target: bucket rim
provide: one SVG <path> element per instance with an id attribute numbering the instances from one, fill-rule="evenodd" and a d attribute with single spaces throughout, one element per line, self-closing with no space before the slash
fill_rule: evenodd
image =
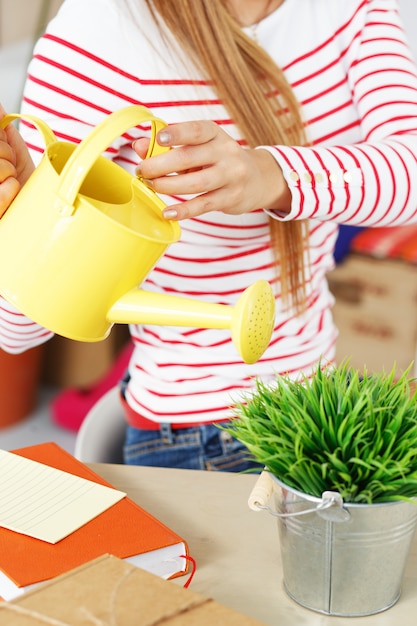
<path id="1" fill-rule="evenodd" d="M 414 498 L 410 498 L 413 502 L 406 500 L 391 501 L 371 503 L 357 503 L 345 502 L 343 499 L 343 506 L 351 508 L 362 509 L 372 507 L 383 507 L 397 505 L 411 504 L 416 507 L 417 503 L 417 496 Z M 278 484 L 282 488 L 307 501 L 318 505 L 322 503 L 322 497 L 312 496 L 290 486 L 280 479 L 267 469 L 266 470 L 270 475 L 272 480 Z"/>

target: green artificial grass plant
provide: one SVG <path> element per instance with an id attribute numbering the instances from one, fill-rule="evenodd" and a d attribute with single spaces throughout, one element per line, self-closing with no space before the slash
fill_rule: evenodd
<path id="1" fill-rule="evenodd" d="M 253 392 L 234 407 L 234 418 L 225 430 L 246 445 L 254 458 L 286 485 L 311 496 L 321 497 L 324 491 L 338 491 L 346 503 L 375 503 L 417 497 L 417 394 L 412 393 L 413 378 L 409 377 L 410 367 L 396 381 L 394 368 L 388 373 L 376 373 L 358 372 L 345 361 L 340 366 L 318 367 L 311 378 L 305 377 L 296 382 L 285 376 L 278 376 L 273 386 L 258 381 Z"/>

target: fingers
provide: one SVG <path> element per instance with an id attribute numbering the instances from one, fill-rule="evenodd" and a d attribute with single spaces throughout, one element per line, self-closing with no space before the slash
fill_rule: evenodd
<path id="1" fill-rule="evenodd" d="M 199 145 L 208 143 L 214 139 L 219 132 L 219 126 L 213 122 L 205 120 L 201 121 L 184 122 L 167 126 L 158 133 L 157 140 L 160 145 L 169 147 L 187 145 Z"/>
<path id="2" fill-rule="evenodd" d="M 163 215 L 165 219 L 178 221 L 195 217 L 214 211 L 222 211 L 223 213 L 238 214 L 242 212 L 232 207 L 228 208 L 230 196 L 221 190 L 217 190 L 212 192 L 199 195 L 190 200 L 169 206 L 163 210 Z"/>
<path id="3" fill-rule="evenodd" d="M 214 139 L 220 128 L 213 122 L 204 120 L 202 121 L 184 122 L 167 126 L 162 129 L 157 135 L 156 139 L 158 144 L 164 147 L 171 147 L 199 145 L 207 143 Z M 139 138 L 134 142 L 133 147 L 138 154 L 142 159 L 146 155 L 149 144 L 149 139 L 143 138 Z"/>
<path id="4" fill-rule="evenodd" d="M 212 163 L 214 159 L 212 144 L 218 135 L 220 129 L 215 123 L 208 121 L 196 121 L 176 124 L 166 127 L 157 134 L 157 141 L 161 146 L 177 148 L 145 160 L 139 166 L 139 175 L 149 179 L 154 179 L 174 173 L 185 172 L 203 167 Z M 142 153 L 143 146 L 139 139 L 135 144 L 135 150 L 141 148 Z"/>
<path id="5" fill-rule="evenodd" d="M 28 149 L 23 139 L 18 130 L 13 124 L 10 124 L 1 132 L 6 133 L 2 137 L 6 137 L 5 146 L 1 147 L 4 152 L 0 153 L 0 158 L 4 158 L 11 161 L 15 165 L 17 174 L 16 175 L 20 185 L 23 185 L 31 175 L 34 169 L 34 165 L 29 153 Z M 2 143 L 0 136 L 0 144 Z"/>
<path id="6" fill-rule="evenodd" d="M 181 204 L 171 205 L 165 209 L 163 214 L 166 219 L 180 220 L 201 215 L 210 211 L 219 211 L 236 215 L 271 206 L 277 194 L 277 186 L 276 179 L 280 178 L 279 169 L 273 157 L 266 151 L 245 149 L 212 121 L 195 121 L 175 124 L 164 128 L 157 135 L 157 142 L 172 149 L 142 161 L 137 169 L 137 175 L 158 193 L 185 199 Z M 135 148 L 138 154 L 142 154 L 145 144 L 136 143 Z"/>
<path id="7" fill-rule="evenodd" d="M 241 151 L 240 147 L 214 123 L 209 121 L 197 121 L 180 123 L 167 127 L 158 133 L 157 140 L 159 144 L 174 148 L 157 156 L 143 160 L 137 169 L 137 174 L 153 187 L 156 192 L 171 195 L 192 195 L 211 192 L 224 186 L 227 182 L 227 169 L 226 164 L 229 159 L 234 159 L 233 151 Z"/>
<path id="8" fill-rule="evenodd" d="M 20 189 L 20 186 L 18 182 L 15 178 L 10 177 L 2 181 L 0 185 L 0 217 L 3 215 L 10 205 L 11 203 L 18 193 Z"/>
<path id="9" fill-rule="evenodd" d="M 0 128 L 0 183 L 2 183 L 11 177 L 16 178 L 17 172 L 15 166 L 15 156 L 14 152 L 10 146 L 6 141 L 2 140 L 5 136 L 5 131 Z"/>
<path id="10" fill-rule="evenodd" d="M 8 161 L 14 165 L 16 164 L 16 159 L 14 151 L 8 142 L 8 136 L 5 130 L 0 128 L 0 160 Z"/>
<path id="11" fill-rule="evenodd" d="M 0 157 L 0 184 L 12 177 L 12 178 L 16 178 L 16 170 L 14 166 L 9 160 Z"/>
<path id="12" fill-rule="evenodd" d="M 3 215 L 17 194 L 20 188 L 20 185 L 17 180 L 17 172 L 15 166 L 15 153 L 7 142 L 7 135 L 5 130 L 0 129 L 0 217 Z"/>
<path id="13" fill-rule="evenodd" d="M 145 158 L 149 148 L 150 142 L 150 140 L 146 138 L 139 138 L 133 142 L 132 147 L 141 159 Z"/>

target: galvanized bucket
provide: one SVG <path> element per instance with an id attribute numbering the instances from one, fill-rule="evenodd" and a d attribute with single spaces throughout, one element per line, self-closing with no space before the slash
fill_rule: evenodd
<path id="1" fill-rule="evenodd" d="M 320 499 L 298 492 L 282 483 L 272 476 L 272 490 L 275 509 L 258 502 L 258 508 L 265 508 L 278 518 L 278 522 L 285 589 L 289 596 L 302 606 L 324 614 L 349 617 L 369 615 L 383 611 L 394 605 L 400 595 L 403 576 L 417 522 L 417 506 L 409 502 L 382 503 L 369 505 L 344 503 L 338 492 L 325 492 Z"/>

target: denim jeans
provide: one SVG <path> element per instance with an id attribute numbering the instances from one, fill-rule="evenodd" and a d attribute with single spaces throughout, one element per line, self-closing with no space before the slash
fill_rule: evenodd
<path id="1" fill-rule="evenodd" d="M 260 464 L 252 460 L 246 447 L 216 426 L 211 424 L 188 428 L 174 429 L 168 423 L 163 423 L 158 430 L 146 430 L 138 429 L 128 425 L 124 450 L 124 460 L 126 464 L 202 470 L 240 472 L 251 469 L 260 472 L 263 468 Z"/>

